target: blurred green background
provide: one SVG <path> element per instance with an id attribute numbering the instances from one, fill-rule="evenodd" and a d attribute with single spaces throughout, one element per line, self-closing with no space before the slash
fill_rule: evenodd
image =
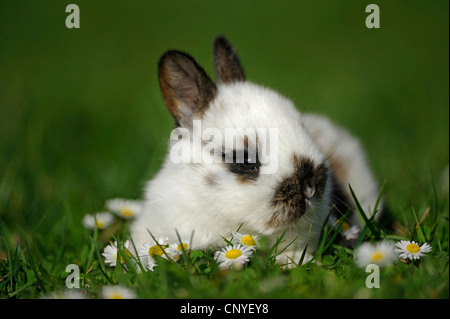
<path id="1" fill-rule="evenodd" d="M 8 1 L 0 3 L 0 236 L 11 245 L 24 240 L 46 239 L 49 232 L 58 233 L 61 238 L 77 231 L 83 214 L 101 210 L 106 199 L 116 197 L 140 198 L 145 181 L 152 177 L 160 166 L 166 151 L 166 144 L 173 122 L 163 103 L 156 76 L 158 59 L 167 49 L 179 49 L 192 54 L 212 77 L 212 41 L 222 32 L 236 47 L 249 80 L 272 88 L 292 99 L 301 111 L 322 113 L 347 128 L 363 141 L 378 179 L 387 180 L 386 199 L 391 207 L 427 206 L 432 179 L 438 187 L 449 158 L 449 48 L 448 1 L 376 1 L 380 8 L 381 29 L 369 29 L 365 27 L 366 5 L 375 1 L 231 1 Z M 67 29 L 65 7 L 74 2 L 80 7 L 80 29 Z"/>

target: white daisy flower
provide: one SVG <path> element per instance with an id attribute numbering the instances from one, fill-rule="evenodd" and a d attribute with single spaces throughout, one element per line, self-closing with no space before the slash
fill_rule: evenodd
<path id="1" fill-rule="evenodd" d="M 111 199 L 106 201 L 106 206 L 109 210 L 117 215 L 122 218 L 127 219 L 135 217 L 141 213 L 143 209 L 143 206 L 141 201 L 132 200 L 117 198 L 115 199 Z"/>
<path id="2" fill-rule="evenodd" d="M 154 257 L 148 255 L 146 256 L 139 256 L 142 265 L 146 271 L 152 271 L 155 269 L 153 268 L 157 266 L 157 263 Z"/>
<path id="3" fill-rule="evenodd" d="M 168 242 L 168 237 L 160 237 L 157 242 L 153 244 L 148 242 L 145 242 L 142 247 L 138 249 L 138 256 L 141 261 L 143 266 L 148 270 L 153 271 L 153 269 L 157 264 L 153 256 L 158 256 L 166 258 L 165 253 L 166 246 Z"/>
<path id="4" fill-rule="evenodd" d="M 160 244 L 158 245 L 164 246 L 168 245 L 169 241 L 169 238 L 167 237 L 159 237 L 159 239 L 154 243 L 156 244 Z"/>
<path id="5" fill-rule="evenodd" d="M 102 254 L 105 258 L 105 263 L 110 264 L 111 267 L 115 267 L 117 262 L 118 249 L 117 245 L 117 241 L 115 241 L 112 245 L 112 243 L 106 246 Z M 134 249 L 130 241 L 126 240 L 123 247 L 125 249 L 125 253 L 129 256 L 133 256 Z M 122 256 L 120 262 L 124 263 L 123 257 Z"/>
<path id="6" fill-rule="evenodd" d="M 251 247 L 238 244 L 231 246 L 227 246 L 219 251 L 215 252 L 214 258 L 220 263 L 219 267 L 223 269 L 227 269 L 233 266 L 239 268 L 241 268 L 245 263 L 249 261 L 249 257 L 253 254 L 253 250 Z"/>
<path id="7" fill-rule="evenodd" d="M 112 214 L 108 212 L 103 212 L 99 213 L 95 213 L 94 215 L 88 214 L 85 215 L 82 220 L 83 226 L 89 229 L 102 229 L 106 228 L 111 225 L 114 219 Z"/>
<path id="8" fill-rule="evenodd" d="M 182 254 L 183 254 L 183 250 L 186 251 L 190 249 L 189 241 L 184 239 L 180 241 L 182 242 L 174 243 L 170 244 L 168 248 L 166 249 L 166 253 L 168 254 L 170 258 L 176 261 L 177 261 Z"/>
<path id="9" fill-rule="evenodd" d="M 408 259 L 412 260 L 415 259 L 419 259 L 424 256 L 427 256 L 424 254 L 432 251 L 432 247 L 427 243 L 426 243 L 421 246 L 419 246 L 419 244 L 414 241 L 410 242 L 410 241 L 401 240 L 400 242 L 397 242 L 395 246 L 398 248 L 394 250 L 398 253 L 400 253 L 399 258 Z"/>
<path id="10" fill-rule="evenodd" d="M 258 243 L 257 241 L 259 236 L 256 235 L 244 234 L 238 232 L 234 232 L 233 235 L 232 243 L 237 244 L 239 244 L 252 248 L 253 250 L 257 248 L 256 247 Z"/>
<path id="11" fill-rule="evenodd" d="M 138 249 L 138 253 L 139 257 L 144 257 L 148 256 L 152 257 L 157 256 L 164 256 L 164 254 L 167 242 L 165 241 L 159 240 L 158 242 L 153 244 L 148 242 L 143 243 L 143 247 Z"/>
<path id="12" fill-rule="evenodd" d="M 350 240 L 354 240 L 358 238 L 360 234 L 360 228 L 357 226 L 356 225 L 350 226 L 348 222 L 344 221 L 343 220 L 340 230 L 340 232 L 345 239 Z"/>
<path id="13" fill-rule="evenodd" d="M 376 264 L 379 266 L 387 266 L 393 263 L 396 258 L 396 256 L 393 244 L 387 241 L 380 241 L 380 242 L 373 244 L 366 242 L 360 245 L 355 252 L 356 263 L 361 267 L 365 267 L 370 264 Z"/>
<path id="14" fill-rule="evenodd" d="M 134 291 L 128 288 L 121 286 L 115 285 L 117 286 L 105 286 L 102 288 L 101 297 L 104 299 L 136 299 L 136 295 Z"/>

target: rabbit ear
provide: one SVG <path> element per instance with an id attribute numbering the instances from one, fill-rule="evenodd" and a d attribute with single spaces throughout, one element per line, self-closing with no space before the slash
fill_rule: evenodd
<path id="1" fill-rule="evenodd" d="M 235 50 L 233 47 L 223 35 L 219 35 L 214 42 L 214 62 L 216 82 L 221 83 L 227 84 L 238 81 L 245 81 L 245 75 Z"/>
<path id="2" fill-rule="evenodd" d="M 197 63 L 192 57 L 184 53 L 176 51 L 168 51 L 160 58 L 158 74 L 160 86 L 165 103 L 178 125 L 186 127 L 192 127 L 192 120 L 198 115 L 200 118 L 216 95 L 216 88 L 214 84 L 203 69 Z"/>

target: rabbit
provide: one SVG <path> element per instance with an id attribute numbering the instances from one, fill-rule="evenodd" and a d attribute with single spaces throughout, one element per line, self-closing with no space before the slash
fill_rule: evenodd
<path id="1" fill-rule="evenodd" d="M 155 239 L 166 235 L 172 242 L 182 238 L 192 238 L 191 248 L 199 249 L 224 246 L 224 238 L 230 238 L 234 231 L 264 236 L 273 244 L 281 235 L 284 243 L 292 243 L 276 258 L 279 264 L 299 263 L 303 250 L 307 247 L 305 261 L 312 257 L 316 249 L 321 231 L 329 213 L 333 211 L 334 221 L 350 209 L 351 213 L 347 219 L 347 223 L 362 226 L 362 222 L 355 211 L 355 205 L 348 188 L 348 183 L 352 186 L 364 210 L 370 217 L 378 196 L 379 187 L 360 142 L 349 133 L 321 115 L 301 114 L 291 101 L 273 90 L 247 81 L 244 71 L 235 49 L 222 34 L 214 40 L 213 52 L 215 76 L 215 84 L 193 57 L 183 52 L 171 50 L 161 56 L 158 66 L 159 84 L 165 104 L 175 122 L 174 134 L 179 138 L 170 138 L 169 151 L 161 169 L 146 185 L 144 191 L 144 210 L 131 225 L 130 234 L 137 246 L 150 240 L 150 232 Z M 277 138 L 271 150 L 276 151 L 270 160 L 276 163 L 276 169 L 268 169 L 271 165 L 260 152 L 268 140 L 260 136 L 250 139 L 240 133 L 236 134 L 236 148 L 240 145 L 240 149 L 227 149 L 218 140 L 217 151 L 212 156 L 214 161 L 192 161 L 193 154 L 207 143 L 193 143 L 194 139 L 201 140 L 206 130 L 212 128 L 224 134 L 226 130 L 238 132 L 238 128 L 265 129 L 277 129 Z M 173 149 L 184 138 L 192 154 L 187 156 L 191 161 L 173 161 Z M 257 150 L 255 155 L 248 155 L 247 150 L 251 145 Z M 237 161 L 237 153 L 243 154 L 241 161 Z M 201 130 L 194 126 L 201 122 Z"/>

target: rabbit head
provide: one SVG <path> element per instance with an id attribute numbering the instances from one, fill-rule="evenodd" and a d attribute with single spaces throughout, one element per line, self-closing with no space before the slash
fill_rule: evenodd
<path id="1" fill-rule="evenodd" d="M 202 238 L 202 227 L 219 239 L 238 228 L 264 235 L 279 234 L 286 230 L 295 230 L 295 234 L 307 235 L 311 223 L 319 233 L 325 214 L 330 210 L 330 174 L 327 160 L 302 123 L 302 116 L 291 101 L 270 89 L 248 82 L 235 50 L 223 36 L 218 36 L 214 43 L 215 84 L 200 65 L 190 55 L 177 51 L 168 51 L 160 58 L 158 75 L 162 94 L 166 105 L 177 126 L 173 132 L 164 169 L 174 173 L 163 178 L 161 174 L 152 181 L 147 191 L 153 202 L 162 202 L 163 192 L 156 190 L 166 187 L 168 192 L 177 192 L 176 198 L 167 196 L 172 215 L 178 200 L 185 211 L 172 218 L 173 225 L 181 220 L 195 228 L 196 236 Z M 184 150 L 183 159 L 173 159 Z M 152 194 L 152 189 L 160 195 Z"/>

